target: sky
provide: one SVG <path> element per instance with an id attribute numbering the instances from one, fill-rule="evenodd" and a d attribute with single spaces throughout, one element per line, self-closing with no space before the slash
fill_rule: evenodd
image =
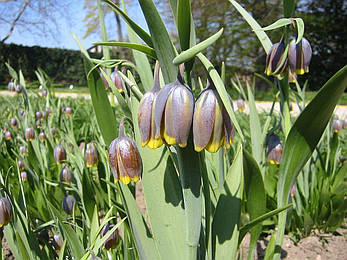
<path id="1" fill-rule="evenodd" d="M 58 30 L 54 32 L 55 36 L 54 38 L 50 36 L 37 34 L 21 27 L 15 27 L 12 36 L 4 43 L 10 43 L 19 44 L 27 46 L 32 46 L 37 45 L 43 47 L 50 47 L 70 49 L 80 49 L 73 38 L 71 32 L 75 34 L 82 43 L 85 48 L 91 47 L 93 42 L 101 41 L 101 35 L 94 34 L 83 40 L 83 36 L 86 30 L 83 20 L 87 12 L 83 7 L 84 5 L 84 0 L 75 0 L 70 3 L 70 9 L 66 11 L 69 14 L 67 18 L 60 18 L 61 14 L 57 13 L 53 14 L 58 22 L 57 24 Z M 145 28 L 145 20 L 142 14 L 139 10 L 140 9 L 137 3 L 128 8 L 129 16 L 141 26 Z M 108 39 L 116 39 L 116 30 L 112 30 L 109 28 L 116 28 L 114 16 L 109 16 L 105 23 L 108 24 Z M 3 38 L 5 34 L 7 34 L 9 27 L 0 26 L 0 37 Z M 123 22 L 123 31 L 125 31 L 125 25 Z M 31 15 L 30 13 L 26 13 L 26 15 Z"/>

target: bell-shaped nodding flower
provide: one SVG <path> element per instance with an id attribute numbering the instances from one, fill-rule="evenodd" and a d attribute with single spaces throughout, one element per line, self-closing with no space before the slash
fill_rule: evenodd
<path id="1" fill-rule="evenodd" d="M 119 240 L 118 236 L 118 230 L 116 229 L 109 237 L 104 243 L 103 246 L 106 250 L 108 250 L 116 248 L 117 245 Z M 108 222 L 104 227 L 101 232 L 101 237 L 104 237 L 107 233 L 109 231 L 114 227 L 114 224 L 109 224 Z"/>
<path id="2" fill-rule="evenodd" d="M 311 60 L 312 54 L 312 50 L 310 44 L 306 38 L 302 38 L 300 42 L 296 44 L 296 40 L 294 39 L 290 41 L 288 53 L 289 64 L 292 72 L 294 72 L 299 75 L 309 72 L 309 65 Z"/>
<path id="3" fill-rule="evenodd" d="M 40 141 L 43 142 L 46 140 L 46 136 L 45 136 L 44 132 L 40 132 L 39 137 Z"/>
<path id="4" fill-rule="evenodd" d="M 36 115 L 36 119 L 43 120 L 43 116 L 42 112 L 38 111 L 34 114 Z"/>
<path id="5" fill-rule="evenodd" d="M 282 156 L 283 147 L 281 142 L 279 136 L 274 134 L 269 134 L 266 139 L 267 147 L 267 154 L 268 160 L 270 164 L 279 164 Z"/>
<path id="6" fill-rule="evenodd" d="M 87 168 L 96 167 L 98 163 L 98 156 L 97 151 L 95 147 L 94 143 L 89 143 L 88 145 L 87 143 L 87 148 L 85 152 L 85 161 Z"/>
<path id="7" fill-rule="evenodd" d="M 21 94 L 23 90 L 23 86 L 19 84 L 17 84 L 15 91 L 18 93 L 16 94 Z"/>
<path id="8" fill-rule="evenodd" d="M 13 81 L 10 81 L 8 84 L 8 90 L 11 91 L 15 91 L 15 86 Z"/>
<path id="9" fill-rule="evenodd" d="M 243 111 L 245 110 L 245 101 L 241 98 L 240 97 L 237 101 L 237 105 L 238 111 L 242 112 Z"/>
<path id="10" fill-rule="evenodd" d="M 185 147 L 187 145 L 187 141 L 191 127 L 193 115 L 194 103 L 194 98 L 191 90 L 184 82 L 180 71 L 176 81 L 167 85 L 160 90 L 155 100 L 154 108 L 155 126 L 156 130 L 155 135 L 155 139 L 162 138 L 168 146 L 177 144 L 181 147 Z"/>
<path id="11" fill-rule="evenodd" d="M 60 250 L 63 245 L 63 241 L 61 235 L 56 234 L 56 235 L 53 236 L 53 244 L 56 250 Z"/>
<path id="12" fill-rule="evenodd" d="M 72 114 L 72 110 L 73 111 L 71 107 L 67 107 L 64 109 L 64 113 L 68 116 L 70 116 Z"/>
<path id="13" fill-rule="evenodd" d="M 35 130 L 32 128 L 26 128 L 25 131 L 25 135 L 26 141 L 33 141 L 31 140 L 35 139 Z"/>
<path id="14" fill-rule="evenodd" d="M 20 160 L 17 161 L 18 168 L 20 171 L 24 170 L 25 167 L 23 162 Z"/>
<path id="15" fill-rule="evenodd" d="M 10 222 L 12 221 L 12 208 L 11 204 L 7 198 L 3 197 L 1 198 L 0 199 L 0 227 L 2 227 L 6 225 Z"/>
<path id="16" fill-rule="evenodd" d="M 116 67 L 115 70 L 111 73 L 110 78 L 120 93 L 123 93 L 124 92 L 123 87 L 123 81 L 121 76 L 118 72 L 118 70 Z"/>
<path id="17" fill-rule="evenodd" d="M 228 150 L 234 139 L 234 127 L 228 114 L 214 86 L 210 85 L 200 93 L 195 104 L 193 120 L 193 134 L 195 150 L 198 152 L 202 151 L 204 148 L 211 153 L 217 152 L 223 144 Z"/>
<path id="18" fill-rule="evenodd" d="M 70 184 L 71 182 L 71 174 L 70 170 L 66 167 L 65 167 L 61 170 L 59 178 L 61 183 L 64 185 L 65 184 Z"/>
<path id="19" fill-rule="evenodd" d="M 131 181 L 136 182 L 140 179 L 142 172 L 142 160 L 140 154 L 136 145 L 134 141 L 130 138 L 125 136 L 123 127 L 124 121 L 124 117 L 120 124 L 119 130 L 119 134 L 118 138 L 114 139 L 111 143 L 109 147 L 109 158 L 111 169 L 113 173 L 115 181 L 116 183 L 119 178 L 121 182 L 128 185 Z"/>
<path id="20" fill-rule="evenodd" d="M 6 141 L 7 140 L 11 140 L 12 136 L 11 137 L 11 132 L 7 131 L 6 131 L 4 135 Z"/>
<path id="21" fill-rule="evenodd" d="M 334 120 L 332 126 L 334 132 L 337 133 L 342 129 L 342 124 L 340 120 Z"/>
<path id="22" fill-rule="evenodd" d="M 56 161 L 56 162 L 58 165 L 64 163 L 66 160 L 66 151 L 64 147 L 61 144 L 57 145 L 54 149 L 54 157 Z"/>
<path id="23" fill-rule="evenodd" d="M 284 73 L 284 72 L 287 67 L 288 60 L 286 55 L 285 54 L 285 46 L 283 38 L 283 36 L 279 43 L 274 43 L 267 55 L 266 59 L 266 63 L 265 74 L 269 76 L 277 76 Z"/>
<path id="24" fill-rule="evenodd" d="M 18 127 L 18 123 L 16 119 L 16 118 L 13 117 L 12 119 L 11 117 L 10 124 L 13 128 L 17 128 Z"/>
<path id="25" fill-rule="evenodd" d="M 152 149 L 158 148 L 164 143 L 161 137 L 156 137 L 156 129 L 154 111 L 154 102 L 156 97 L 160 90 L 159 79 L 159 62 L 157 62 L 155 66 L 154 77 L 154 84 L 153 88 L 149 91 L 145 93 L 140 102 L 138 112 L 138 123 L 140 131 L 141 137 L 141 141 L 142 147 L 147 146 Z"/>
<path id="26" fill-rule="evenodd" d="M 43 89 L 42 92 L 42 97 L 47 97 L 48 92 L 47 89 Z"/>
<path id="27" fill-rule="evenodd" d="M 56 135 L 56 132 L 54 128 L 49 129 L 51 130 L 51 133 L 53 137 Z"/>
<path id="28" fill-rule="evenodd" d="M 21 174 L 21 178 L 23 182 L 27 181 L 27 172 L 26 171 L 22 171 Z"/>
<path id="29" fill-rule="evenodd" d="M 66 195 L 63 199 L 62 204 L 62 206 L 65 212 L 70 215 L 71 214 L 72 214 L 74 208 L 76 203 L 76 201 L 74 197 L 70 195 Z"/>
<path id="30" fill-rule="evenodd" d="M 22 156 L 28 156 L 28 150 L 26 146 L 21 146 L 20 145 L 19 152 Z"/>

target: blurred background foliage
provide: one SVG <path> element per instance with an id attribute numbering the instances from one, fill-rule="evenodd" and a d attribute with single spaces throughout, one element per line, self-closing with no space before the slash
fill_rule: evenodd
<path id="1" fill-rule="evenodd" d="M 248 78 L 256 72 L 263 74 L 266 56 L 254 34 L 235 9 L 231 8 L 230 3 L 225 0 L 191 0 L 192 10 L 196 27 L 197 41 L 202 41 L 223 27 L 224 32 L 222 37 L 207 49 L 207 54 L 211 60 L 218 70 L 224 60 L 226 66 L 226 78 L 230 78 L 236 73 L 241 77 Z M 347 2 L 343 0 L 325 0 L 321 1 L 307 0 L 298 0 L 296 15 L 303 18 L 305 22 L 305 35 L 310 42 L 313 50 L 313 56 L 309 74 L 299 77 L 299 81 L 302 85 L 308 79 L 308 90 L 316 90 L 340 68 L 346 64 L 347 56 L 345 49 L 347 30 L 345 23 L 347 19 Z M 22 69 L 27 81 L 35 80 L 34 71 L 39 67 L 43 68 L 52 78 L 56 83 L 80 85 L 86 85 L 81 57 L 79 51 L 51 48 L 27 47 L 10 44 L 0 44 L 0 60 L 8 62 L 17 70 Z M 282 0 L 256 0 L 252 1 L 240 0 L 239 2 L 251 13 L 256 20 L 261 21 L 261 25 L 265 26 L 270 24 L 281 16 Z M 99 32 L 97 13 L 95 1 L 85 0 L 85 8 L 89 10 L 85 18 L 86 28 L 86 36 Z M 156 1 L 172 37 L 177 40 L 177 33 L 171 16 L 169 1 Z M 128 41 L 124 35 L 117 15 L 109 14 L 106 19 L 116 19 L 116 27 L 109 24 L 108 31 L 117 31 L 118 39 L 113 39 L 119 41 Z M 6 84 L 10 78 L 3 62 L 0 66 L 0 84 Z M 127 58 L 131 56 L 128 49 L 119 49 L 110 55 L 115 58 Z M 268 86 L 263 80 L 257 80 L 257 89 L 267 90 Z M 270 32 L 270 36 L 273 42 L 279 41 L 281 36 L 278 32 Z M 100 58 L 102 53 L 92 53 L 93 57 Z M 201 64 L 196 63 L 201 69 L 197 68 L 196 71 L 203 71 Z M 126 5 L 132 5 L 133 1 L 127 1 Z M 231 86 L 230 80 L 227 85 Z"/>

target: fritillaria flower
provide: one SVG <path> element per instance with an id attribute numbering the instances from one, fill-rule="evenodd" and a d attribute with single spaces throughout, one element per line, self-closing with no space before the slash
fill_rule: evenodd
<path id="1" fill-rule="evenodd" d="M 270 163 L 271 164 L 279 164 L 282 156 L 283 146 L 278 135 L 273 134 L 269 134 L 266 139 L 267 147 L 267 154 L 268 160 Z"/>
<path id="2" fill-rule="evenodd" d="M 283 36 L 280 42 L 274 44 L 271 48 L 267 55 L 266 59 L 266 63 L 265 74 L 269 76 L 277 76 L 283 74 L 287 66 L 287 64 L 288 60 L 286 55 L 285 54 L 285 46 L 283 38 Z"/>
<path id="3" fill-rule="evenodd" d="M 109 237 L 104 243 L 103 246 L 106 250 L 108 250 L 116 248 L 117 245 L 119 240 L 118 235 L 119 237 L 118 233 L 117 228 Z M 114 227 L 114 224 L 109 224 L 108 222 L 104 227 L 101 232 L 101 237 L 104 237 L 108 232 L 109 231 Z"/>
<path id="4" fill-rule="evenodd" d="M 0 199 L 0 227 L 2 227 L 6 225 L 10 222 L 12 221 L 12 208 L 11 204 L 7 198 L 3 197 L 1 198 Z"/>
<path id="5" fill-rule="evenodd" d="M 184 82 L 180 72 L 176 81 L 165 86 L 160 90 L 155 99 L 154 109 L 155 125 L 155 139 L 161 138 L 169 145 L 173 145 L 177 144 L 181 147 L 185 147 L 187 145 L 187 141 L 191 127 L 193 115 L 194 103 L 194 98 L 191 90 Z"/>
<path id="6" fill-rule="evenodd" d="M 32 128 L 26 128 L 25 131 L 25 135 L 26 141 L 32 141 L 35 137 L 35 130 Z"/>
<path id="7" fill-rule="evenodd" d="M 345 129 L 347 129 L 347 116 L 344 120 L 343 127 Z"/>
<path id="8" fill-rule="evenodd" d="M 95 148 L 94 143 L 89 143 L 88 145 L 87 143 L 87 148 L 85 152 L 85 160 L 87 168 L 96 167 L 98 163 L 98 157 L 97 150 Z"/>
<path id="9" fill-rule="evenodd" d="M 24 116 L 25 113 L 24 110 L 20 109 L 19 108 L 18 112 L 20 116 Z"/>
<path id="10" fill-rule="evenodd" d="M 34 114 L 36 115 L 36 119 L 43 120 L 42 118 L 43 118 L 42 112 L 38 111 Z"/>
<path id="11" fill-rule="evenodd" d="M 210 85 L 200 93 L 195 104 L 193 120 L 193 133 L 195 150 L 198 152 L 202 151 L 204 148 L 211 153 L 217 152 L 221 146 L 225 146 L 228 149 L 232 143 L 234 138 L 234 127 L 228 114 L 214 86 Z"/>
<path id="12" fill-rule="evenodd" d="M 64 210 L 67 214 L 72 214 L 74 207 L 76 203 L 76 201 L 74 197 L 70 195 L 68 195 L 64 197 L 62 202 L 62 206 Z"/>
<path id="13" fill-rule="evenodd" d="M 52 114 L 52 112 L 51 108 L 47 107 L 45 111 L 47 115 L 48 116 Z"/>
<path id="14" fill-rule="evenodd" d="M 71 107 L 66 107 L 64 111 L 65 114 L 69 116 L 70 115 L 71 115 L 73 110 L 72 109 Z"/>
<path id="15" fill-rule="evenodd" d="M 19 151 L 19 153 L 23 156 L 28 156 L 28 148 L 27 150 L 26 146 L 22 146 L 24 145 L 20 146 Z"/>
<path id="16" fill-rule="evenodd" d="M 53 236 L 53 244 L 55 248 L 55 249 L 60 250 L 63 245 L 63 241 L 61 235 L 57 234 Z"/>
<path id="17" fill-rule="evenodd" d="M 41 127 L 41 120 L 37 120 L 36 122 L 36 126 L 39 130 Z"/>
<path id="18" fill-rule="evenodd" d="M 302 38 L 300 42 L 296 44 L 296 40 L 295 39 L 291 40 L 290 44 L 289 45 L 288 56 L 290 68 L 292 72 L 294 72 L 299 75 L 309 72 L 309 65 L 311 60 L 312 54 L 312 50 L 310 44 L 306 38 Z"/>
<path id="19" fill-rule="evenodd" d="M 48 243 L 49 241 L 49 234 L 47 230 L 43 230 L 38 233 L 39 242 L 42 244 Z"/>
<path id="20" fill-rule="evenodd" d="M 23 86 L 22 86 L 18 84 L 16 87 L 15 92 L 16 90 L 17 94 L 21 94 L 23 90 Z"/>
<path id="21" fill-rule="evenodd" d="M 10 81 L 8 84 L 8 90 L 11 91 L 15 91 L 15 86 L 13 81 Z"/>
<path id="22" fill-rule="evenodd" d="M 61 183 L 64 184 L 70 184 L 71 182 L 71 174 L 70 170 L 66 167 L 65 167 L 61 170 L 59 178 Z"/>
<path id="23" fill-rule="evenodd" d="M 241 98 L 240 97 L 237 101 L 237 107 L 240 112 L 244 111 L 245 109 L 245 101 Z"/>
<path id="24" fill-rule="evenodd" d="M 16 119 L 17 118 L 12 117 L 10 121 L 10 125 L 15 128 L 19 127 L 18 126 L 18 123 Z"/>
<path id="25" fill-rule="evenodd" d="M 12 136 L 11 137 L 11 132 L 10 131 L 6 131 L 4 135 L 6 141 L 7 140 L 11 140 Z"/>
<path id="26" fill-rule="evenodd" d="M 121 76 L 118 72 L 117 68 L 115 68 L 115 70 L 111 73 L 110 78 L 120 93 L 123 93 L 124 92 L 123 87 L 123 81 Z"/>
<path id="27" fill-rule="evenodd" d="M 21 177 L 22 181 L 25 181 L 23 182 L 27 181 L 27 172 L 25 171 L 21 171 Z"/>
<path id="28" fill-rule="evenodd" d="M 142 172 L 142 160 L 139 152 L 134 140 L 124 135 L 124 131 L 123 127 L 124 121 L 124 117 L 120 123 L 119 132 L 119 137 L 113 140 L 109 147 L 109 157 L 111 169 L 113 173 L 115 181 L 116 183 L 119 178 L 121 182 L 128 185 L 131 181 L 136 182 L 140 179 Z"/>
<path id="29" fill-rule="evenodd" d="M 54 149 L 54 157 L 56 161 L 56 162 L 58 165 L 64 163 L 66 160 L 66 151 L 64 147 L 61 144 L 57 145 Z"/>
<path id="30" fill-rule="evenodd" d="M 43 98 L 47 97 L 48 92 L 47 89 L 43 89 L 42 92 L 42 97 L 45 97 Z"/>
<path id="31" fill-rule="evenodd" d="M 342 129 L 342 124 L 340 120 L 334 120 L 332 126 L 334 132 L 337 133 Z"/>
<path id="32" fill-rule="evenodd" d="M 138 123 L 140 131 L 141 137 L 141 143 L 142 147 L 146 146 L 146 145 L 150 148 L 154 149 L 160 147 L 164 142 L 160 136 L 156 137 L 156 127 L 154 113 L 154 101 L 157 95 L 160 90 L 159 81 L 159 62 L 157 62 L 155 67 L 154 78 L 154 84 L 153 88 L 149 91 L 145 93 L 140 102 L 138 112 Z"/>
<path id="33" fill-rule="evenodd" d="M 24 170 L 25 167 L 23 162 L 20 160 L 17 161 L 18 168 L 20 171 Z"/>
<path id="34" fill-rule="evenodd" d="M 56 132 L 54 128 L 49 129 L 51 130 L 51 133 L 53 137 L 56 135 Z"/>
<path id="35" fill-rule="evenodd" d="M 46 140 L 46 136 L 45 136 L 44 132 L 40 132 L 39 137 L 40 141 L 43 142 Z"/>

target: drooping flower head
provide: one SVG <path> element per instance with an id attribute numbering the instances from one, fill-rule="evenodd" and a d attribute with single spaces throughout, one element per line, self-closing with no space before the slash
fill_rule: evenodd
<path id="1" fill-rule="evenodd" d="M 140 102 L 138 112 L 138 123 L 141 136 L 141 143 L 142 147 L 146 146 L 146 145 L 150 148 L 154 149 L 160 147 L 164 142 L 160 136 L 156 138 L 156 129 L 154 107 L 154 102 L 160 90 L 159 79 L 159 62 L 157 62 L 155 66 L 154 77 L 154 83 L 153 88 L 149 91 L 145 93 Z"/>
<path id="2" fill-rule="evenodd" d="M 192 122 L 194 105 L 194 98 L 191 90 L 184 82 L 181 72 L 179 72 L 176 81 L 165 86 L 160 90 L 155 100 L 154 109 L 155 124 L 156 128 L 155 139 L 160 138 L 165 141 L 166 144 L 171 145 L 178 144 L 181 148 L 186 146 Z"/>
<path id="3" fill-rule="evenodd" d="M 341 121 L 337 119 L 338 120 L 334 120 L 332 126 L 334 132 L 337 133 L 342 129 L 342 125 Z"/>
<path id="4" fill-rule="evenodd" d="M 75 206 L 76 202 L 75 198 L 71 195 L 67 195 L 63 198 L 62 205 L 62 206 L 64 210 L 67 214 L 72 214 L 73 210 Z"/>
<path id="5" fill-rule="evenodd" d="M 31 140 L 35 139 L 35 130 L 33 128 L 29 128 L 29 127 L 25 129 L 25 135 L 26 141 L 33 141 Z"/>
<path id="6" fill-rule="evenodd" d="M 54 157 L 56 161 L 56 162 L 58 165 L 64 163 L 66 160 L 66 150 L 63 145 L 60 144 L 58 145 L 54 148 Z"/>
<path id="7" fill-rule="evenodd" d="M 89 143 L 88 145 L 87 143 L 87 148 L 85 152 L 85 160 L 87 168 L 96 167 L 98 163 L 98 157 L 97 150 L 95 148 L 94 143 Z"/>
<path id="8" fill-rule="evenodd" d="M 282 36 L 280 42 L 273 44 L 273 45 L 267 55 L 266 59 L 266 63 L 265 74 L 269 76 L 276 76 L 280 75 L 284 73 L 287 67 L 287 63 L 288 61 L 287 56 L 285 52 L 285 46 L 284 41 Z"/>
<path id="9" fill-rule="evenodd" d="M 226 111 L 224 106 L 214 86 L 210 85 L 200 93 L 195 104 L 193 122 L 193 133 L 195 150 L 199 152 L 205 149 L 212 153 L 217 152 L 221 146 L 225 146 L 228 149 L 232 143 L 234 138 L 234 127 L 229 115 Z"/>
<path id="10" fill-rule="evenodd" d="M 312 50 L 310 44 L 307 39 L 303 37 L 301 41 L 300 42 L 296 44 L 296 40 L 294 39 L 290 41 L 288 53 L 289 64 L 292 72 L 294 72 L 299 75 L 309 72 L 309 65 L 311 60 L 312 54 Z"/>
<path id="11" fill-rule="evenodd" d="M 10 222 L 12 221 L 12 208 L 11 204 L 7 198 L 3 197 L 1 198 L 0 199 L 0 227 L 2 227 L 6 225 Z"/>
<path id="12" fill-rule="evenodd" d="M 271 164 L 279 164 L 281 160 L 283 148 L 283 146 L 278 135 L 274 134 L 269 134 L 266 139 L 267 147 L 267 154 L 268 160 L 270 163 Z"/>
<path id="13" fill-rule="evenodd" d="M 106 250 L 108 250 L 116 248 L 117 245 L 119 240 L 118 236 L 119 236 L 117 228 L 109 237 L 104 243 L 103 246 Z M 101 237 L 105 236 L 114 226 L 114 224 L 109 224 L 108 221 L 102 230 L 100 236 L 101 234 Z"/>
<path id="14" fill-rule="evenodd" d="M 114 139 L 111 143 L 109 147 L 109 159 L 112 172 L 116 183 L 119 179 L 123 184 L 129 184 L 131 181 L 136 182 L 140 179 L 142 172 L 142 160 L 139 152 L 134 140 L 130 138 L 125 136 L 123 126 L 125 118 L 123 118 L 120 124 L 119 130 L 119 134 L 118 138 Z"/>

